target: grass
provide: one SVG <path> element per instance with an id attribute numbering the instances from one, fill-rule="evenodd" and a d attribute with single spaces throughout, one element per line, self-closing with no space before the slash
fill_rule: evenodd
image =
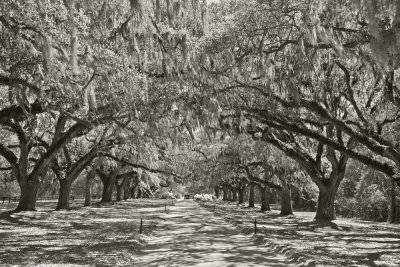
<path id="1" fill-rule="evenodd" d="M 106 265 L 110 266 L 119 265 L 129 265 L 137 252 L 141 248 L 157 225 L 161 214 L 164 209 L 165 200 L 147 200 L 141 199 L 118 202 L 111 204 L 98 204 L 91 207 L 83 207 L 83 200 L 73 201 L 71 211 L 53 211 L 56 203 L 52 201 L 37 202 L 37 211 L 13 213 L 9 210 L 15 209 L 16 203 L 0 203 L 0 209 L 0 264 L 5 265 L 44 265 L 58 266 L 79 265 Z M 143 218 L 143 233 L 139 235 L 140 219 Z"/>
<path id="2" fill-rule="evenodd" d="M 332 222 L 322 223 L 316 223 L 313 219 L 316 213 L 310 212 L 295 212 L 295 215 L 283 217 L 279 215 L 279 207 L 272 205 L 272 211 L 261 213 L 259 207 L 251 208 L 231 202 L 216 201 L 214 202 L 205 202 L 201 204 L 211 210 L 215 210 L 215 215 L 223 218 L 247 233 L 254 233 L 254 219 L 257 220 L 257 237 L 260 241 L 268 243 L 279 251 L 287 252 L 297 257 L 301 256 L 310 259 L 317 266 L 400 266 L 400 225 L 395 225 L 341 218 Z"/>

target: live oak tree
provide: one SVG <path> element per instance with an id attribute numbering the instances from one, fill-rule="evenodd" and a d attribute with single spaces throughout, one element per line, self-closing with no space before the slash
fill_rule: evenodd
<path id="1" fill-rule="evenodd" d="M 90 136 L 88 136 L 77 138 L 72 142 L 63 148 L 63 153 L 60 153 L 52 162 L 51 167 L 59 182 L 59 195 L 56 210 L 69 209 L 69 199 L 71 192 L 71 186 L 89 165 L 98 157 L 103 153 L 107 152 L 111 149 L 118 145 L 121 140 L 119 140 L 117 135 L 108 133 L 107 130 L 103 131 L 99 136 L 92 132 Z M 44 146 L 48 145 L 45 141 L 41 140 L 41 142 Z"/>

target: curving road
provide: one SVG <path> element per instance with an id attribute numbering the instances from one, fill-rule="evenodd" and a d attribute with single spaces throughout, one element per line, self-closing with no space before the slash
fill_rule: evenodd
<path id="1" fill-rule="evenodd" d="M 284 256 L 272 252 L 265 246 L 256 245 L 250 236 L 242 234 L 234 227 L 228 224 L 220 218 L 214 217 L 212 213 L 201 207 L 194 201 L 177 202 L 175 206 L 168 206 L 168 212 L 164 216 L 162 221 L 149 242 L 142 250 L 135 261 L 135 265 L 140 266 L 292 266 Z"/>

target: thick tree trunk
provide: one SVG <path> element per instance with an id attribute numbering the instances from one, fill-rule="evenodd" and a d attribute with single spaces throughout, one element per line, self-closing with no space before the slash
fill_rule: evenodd
<path id="1" fill-rule="evenodd" d="M 254 189 L 255 191 L 255 186 L 254 184 L 250 184 L 249 191 L 249 203 L 248 207 L 254 207 L 254 202 L 255 194 Z"/>
<path id="2" fill-rule="evenodd" d="M 108 178 L 103 181 L 103 190 L 101 202 L 103 202 L 108 203 L 112 201 L 112 196 L 115 183 L 116 175 L 116 173 L 112 172 L 111 172 Z"/>
<path id="3" fill-rule="evenodd" d="M 244 188 L 240 188 L 242 189 L 238 189 L 238 204 L 240 204 L 244 203 Z"/>
<path id="4" fill-rule="evenodd" d="M 332 166 L 332 170 L 329 176 L 329 183 L 316 183 L 319 189 L 319 193 L 317 206 L 317 210 L 315 218 L 316 221 L 331 221 L 336 219 L 335 210 L 335 202 L 336 196 L 339 186 L 345 175 L 346 168 L 348 159 L 348 156 L 342 154 L 340 157 L 340 161 L 337 160 L 335 154 L 333 150 L 327 149 L 327 159 L 331 162 Z"/>
<path id="5" fill-rule="evenodd" d="M 269 188 L 266 186 L 262 186 L 260 187 L 261 203 L 261 211 L 268 211 L 270 210 L 269 195 Z"/>
<path id="6" fill-rule="evenodd" d="M 223 201 L 227 201 L 228 199 L 228 189 L 225 187 L 223 187 Z"/>
<path id="7" fill-rule="evenodd" d="M 291 190 L 290 185 L 289 185 L 285 182 L 287 181 L 281 180 L 282 185 L 281 198 L 281 215 L 291 215 L 293 214 L 291 196 Z"/>
<path id="8" fill-rule="evenodd" d="M 20 189 L 21 193 L 18 206 L 15 210 L 16 211 L 34 211 L 36 207 L 36 198 L 37 192 L 39 185 L 37 181 L 26 181 L 27 179 L 22 180 L 21 178 L 20 180 Z"/>
<path id="9" fill-rule="evenodd" d="M 57 210 L 68 210 L 70 209 L 69 204 L 71 189 L 71 182 L 69 178 L 64 178 L 66 179 L 59 180 L 60 185 L 59 192 L 58 203 L 56 209 Z"/>
<path id="10" fill-rule="evenodd" d="M 320 190 L 318 198 L 317 210 L 315 218 L 316 221 L 329 221 L 334 220 L 336 219 L 335 210 L 334 204 L 337 190 L 337 186 L 329 186 L 331 187 L 320 188 Z"/>
<path id="11" fill-rule="evenodd" d="M 142 191 L 139 187 L 137 194 L 137 198 L 142 198 Z"/>

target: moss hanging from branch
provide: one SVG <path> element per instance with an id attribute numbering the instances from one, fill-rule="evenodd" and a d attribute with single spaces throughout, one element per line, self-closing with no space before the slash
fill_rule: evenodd
<path id="1" fill-rule="evenodd" d="M 52 66 L 53 58 L 52 42 L 51 37 L 46 34 L 45 33 L 43 43 L 44 41 L 43 47 L 43 51 L 42 51 L 44 59 L 44 64 L 48 71 L 49 70 L 50 70 Z"/>
<path id="2" fill-rule="evenodd" d="M 170 0 L 166 0 L 166 8 L 167 16 L 170 28 L 171 26 L 172 28 L 173 18 L 171 10 L 171 4 Z"/>
<path id="3" fill-rule="evenodd" d="M 395 0 L 384 0 L 380 1 L 374 0 L 359 0 L 354 3 L 356 7 L 365 10 L 365 16 L 367 20 L 367 26 L 372 37 L 371 44 L 371 49 L 375 58 L 384 68 L 389 64 L 389 60 L 394 53 L 395 55 L 400 47 L 400 35 L 398 30 L 400 27 L 400 2 Z M 383 26 L 385 20 L 391 21 L 392 25 L 389 28 L 388 25 Z"/>
<path id="4" fill-rule="evenodd" d="M 97 103 L 95 93 L 94 86 L 89 86 L 89 111 L 94 112 L 98 111 L 97 110 Z"/>
<path id="5" fill-rule="evenodd" d="M 76 28 L 74 28 L 71 33 L 71 54 L 70 63 L 72 72 L 77 75 L 78 73 L 79 75 L 78 58 L 78 39 L 76 31 Z"/>
<path id="6" fill-rule="evenodd" d="M 208 18 L 207 7 L 206 0 L 203 0 L 202 8 L 201 12 L 202 22 L 203 32 L 204 34 L 208 34 L 209 30 L 208 23 Z"/>
<path id="7" fill-rule="evenodd" d="M 95 77 L 95 74 L 92 75 L 92 76 L 86 84 L 82 89 L 82 104 L 83 110 L 85 110 L 87 112 L 95 112 L 97 109 L 97 104 L 94 87 L 92 84 L 93 81 Z"/>
<path id="8" fill-rule="evenodd" d="M 161 13 L 160 0 L 155 0 L 155 16 L 157 21 L 159 21 L 161 16 Z"/>

